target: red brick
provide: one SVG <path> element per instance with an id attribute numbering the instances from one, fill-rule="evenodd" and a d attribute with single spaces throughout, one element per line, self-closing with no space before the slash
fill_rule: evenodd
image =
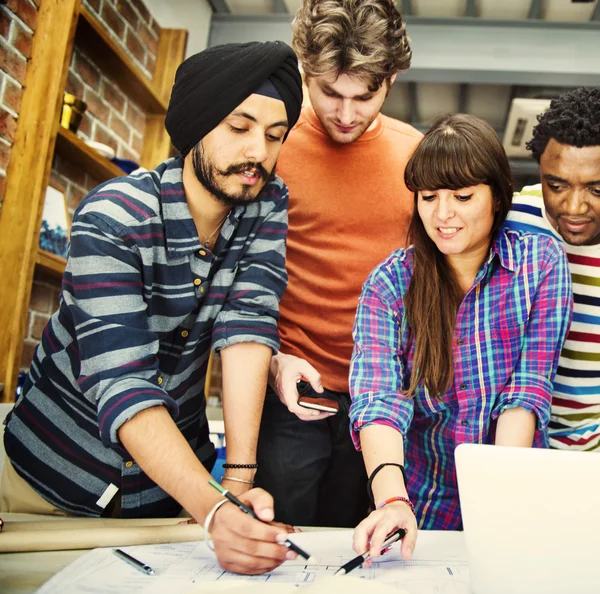
<path id="1" fill-rule="evenodd" d="M 56 312 L 59 308 L 59 302 L 60 286 L 60 282 L 59 282 L 55 284 L 57 285 L 57 286 L 56 290 L 52 291 L 52 309 L 51 307 L 52 312 Z"/>
<path id="2" fill-rule="evenodd" d="M 88 193 L 78 186 L 71 184 L 68 189 L 67 196 L 67 203 L 70 210 L 72 211 L 76 209 L 80 202 L 85 196 Z"/>
<path id="3" fill-rule="evenodd" d="M 0 47 L 0 70 L 2 70 L 14 78 L 23 85 L 27 66 L 27 61 L 22 56 L 9 46 L 2 44 Z"/>
<path id="4" fill-rule="evenodd" d="M 0 169 L 6 170 L 8 166 L 9 161 L 11 152 L 11 146 L 3 142 L 0 142 Z"/>
<path id="5" fill-rule="evenodd" d="M 86 89 L 84 95 L 84 100 L 88 106 L 86 111 L 97 118 L 102 121 L 107 121 L 110 113 L 109 107 L 104 103 L 102 101 L 99 95 L 90 89 Z"/>
<path id="6" fill-rule="evenodd" d="M 152 76 L 154 73 L 156 64 L 156 60 L 152 54 L 148 53 L 146 55 L 146 68 Z"/>
<path id="7" fill-rule="evenodd" d="M 17 22 L 15 20 L 11 35 L 11 44 L 22 54 L 28 59 L 31 55 L 33 35 L 30 33 Z"/>
<path id="8" fill-rule="evenodd" d="M 126 100 L 124 95 L 112 84 L 105 80 L 104 81 L 102 95 L 105 101 L 108 103 L 121 115 L 123 114 Z"/>
<path id="9" fill-rule="evenodd" d="M 157 36 L 158 37 L 160 37 L 161 29 L 161 28 L 157 21 L 153 18 L 152 19 L 151 28 Z"/>
<path id="10" fill-rule="evenodd" d="M 57 169 L 53 168 L 50 175 L 49 185 L 64 193 L 66 190 L 66 186 L 65 182 L 68 183 L 68 181 L 59 173 Z"/>
<path id="11" fill-rule="evenodd" d="M 131 129 L 122 118 L 120 118 L 114 111 L 111 115 L 109 127 L 111 128 L 113 132 L 127 144 L 129 144 L 131 133 Z"/>
<path id="12" fill-rule="evenodd" d="M 7 78 L 5 82 L 4 91 L 2 101 L 4 105 L 5 105 L 17 113 L 20 111 L 21 100 L 23 92 L 23 88 L 19 85 L 13 82 Z"/>
<path id="13" fill-rule="evenodd" d="M 126 119 L 129 124 L 137 131 L 142 134 L 145 132 L 146 118 L 144 114 L 130 103 L 129 103 L 127 107 L 126 115 Z"/>
<path id="14" fill-rule="evenodd" d="M 158 39 L 154 33 L 150 28 L 143 24 L 138 30 L 138 34 L 142 42 L 151 53 L 156 57 L 158 46 Z"/>
<path id="15" fill-rule="evenodd" d="M 117 152 L 118 146 L 118 141 L 114 135 L 113 135 L 107 130 L 102 126 L 97 123 L 95 127 L 93 136 L 93 140 L 106 144 L 111 147 Z"/>
<path id="16" fill-rule="evenodd" d="M 14 13 L 28 26 L 34 31 L 35 31 L 37 24 L 37 16 L 38 12 L 37 7 L 27 0 L 7 0 L 6 6 Z"/>
<path id="17" fill-rule="evenodd" d="M 84 171 L 67 160 L 63 158 L 57 158 L 56 161 L 56 168 L 61 176 L 65 177 L 67 181 L 82 185 L 85 180 L 85 173 Z"/>
<path id="18" fill-rule="evenodd" d="M 132 7 L 129 0 L 117 0 L 116 7 L 118 11 L 122 16 L 131 26 L 135 30 L 137 30 L 139 26 L 139 19 L 136 12 Z"/>
<path id="19" fill-rule="evenodd" d="M 130 145 L 133 151 L 137 152 L 140 156 L 142 154 L 143 150 L 143 140 L 141 136 L 137 134 L 133 133 L 135 134 L 132 134 L 131 141 Z"/>
<path id="20" fill-rule="evenodd" d="M 8 11 L 4 10 L 0 10 L 0 36 L 8 40 L 9 33 L 12 20 L 9 15 Z"/>
<path id="21" fill-rule="evenodd" d="M 86 194 L 90 192 L 99 185 L 100 185 L 101 181 L 96 179 L 92 176 L 88 174 L 86 176 L 86 182 L 84 188 L 85 186 Z"/>
<path id="22" fill-rule="evenodd" d="M 141 17 L 146 23 L 150 23 L 152 17 L 145 5 L 141 0 L 130 0 L 132 5 L 134 6 L 139 13 Z"/>
<path id="23" fill-rule="evenodd" d="M 38 313 L 33 313 L 32 318 L 30 329 L 30 338 L 37 340 L 41 340 L 42 334 L 46 326 L 50 316 L 45 315 L 41 315 Z"/>
<path id="24" fill-rule="evenodd" d="M 20 367 L 21 370 L 28 370 L 30 366 L 33 359 L 34 353 L 38 343 L 29 339 L 26 339 L 23 344 L 23 348 L 22 353 Z"/>
<path id="25" fill-rule="evenodd" d="M 96 13 L 98 13 L 100 8 L 100 0 L 85 0 L 85 4 L 92 8 Z"/>
<path id="26" fill-rule="evenodd" d="M 125 28 L 125 22 L 122 17 L 118 14 L 114 8 L 107 3 L 105 1 L 103 4 L 101 15 L 102 20 L 107 24 L 110 29 L 117 35 L 119 39 L 123 39 Z"/>
<path id="27" fill-rule="evenodd" d="M 96 90 L 99 88 L 101 76 L 99 70 L 85 57 L 80 52 L 76 52 L 76 55 L 74 59 L 74 71 L 86 84 Z"/>
<path id="28" fill-rule="evenodd" d="M 29 308 L 38 312 L 47 314 L 51 313 L 50 309 L 51 305 L 51 295 L 49 292 L 47 287 L 34 280 L 32 285 L 32 289 Z"/>
<path id="29" fill-rule="evenodd" d="M 88 113 L 84 113 L 79 127 L 78 132 L 84 135 L 89 138 L 91 138 L 92 132 L 93 119 Z"/>
<path id="30" fill-rule="evenodd" d="M 68 76 L 66 87 L 66 92 L 70 93 L 79 98 L 82 98 L 84 93 L 84 86 L 80 79 L 77 77 L 73 71 L 69 71 Z"/>
<path id="31" fill-rule="evenodd" d="M 136 154 L 127 146 L 121 144 L 118 156 L 121 158 L 127 159 L 139 163 L 140 156 Z"/>
<path id="32" fill-rule="evenodd" d="M 7 111 L 4 108 L 0 107 L 0 136 L 12 143 L 13 142 L 17 126 L 17 120 Z"/>
<path id="33" fill-rule="evenodd" d="M 127 33 L 126 46 L 136 59 L 142 64 L 144 64 L 145 55 L 145 51 L 143 46 L 138 37 L 130 28 Z"/>

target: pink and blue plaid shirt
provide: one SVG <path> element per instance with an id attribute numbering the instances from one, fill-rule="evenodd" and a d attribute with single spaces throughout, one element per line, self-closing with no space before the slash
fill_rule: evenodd
<path id="1" fill-rule="evenodd" d="M 571 285 L 567 259 L 558 242 L 546 236 L 510 231 L 504 228 L 497 235 L 487 260 L 482 266 L 459 308 L 453 336 L 454 377 L 451 389 L 438 397 L 421 388 L 413 399 L 404 396 L 411 376 L 414 350 L 404 312 L 403 298 L 412 276 L 413 247 L 396 251 L 374 270 L 365 283 L 359 302 L 353 335 L 355 342 L 350 371 L 351 429 L 355 445 L 359 449 L 359 431 L 368 425 L 383 424 L 398 430 L 404 436 L 408 493 L 415 506 L 419 528 L 425 529 L 458 529 L 462 526 L 454 462 L 454 448 L 461 443 L 493 443 L 497 417 L 510 407 L 521 407 L 536 414 L 537 422 L 534 446 L 548 447 L 547 426 L 550 418 L 552 386 L 560 352 L 570 323 L 572 306 Z"/>

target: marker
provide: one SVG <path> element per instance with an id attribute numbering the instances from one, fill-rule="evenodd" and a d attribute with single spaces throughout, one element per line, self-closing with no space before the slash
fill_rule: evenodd
<path id="1" fill-rule="evenodd" d="M 114 549 L 113 553 L 118 557 L 144 574 L 151 576 L 155 574 L 155 573 L 152 567 L 140 561 L 124 551 L 120 549 Z"/>
<path id="2" fill-rule="evenodd" d="M 365 552 L 345 564 L 333 574 L 336 575 L 344 575 L 360 566 L 371 557 L 370 552 Z M 405 536 L 406 532 L 405 530 L 400 528 L 388 536 L 382 545 L 382 554 L 386 552 L 390 549 L 392 544 L 400 540 Z"/>
<path id="3" fill-rule="evenodd" d="M 218 491 L 226 498 L 235 505 L 242 511 L 253 518 L 264 523 L 268 523 L 269 522 L 264 522 L 258 518 L 252 509 L 247 506 L 234 495 L 214 480 L 210 480 L 209 484 Z M 317 560 L 287 538 L 282 544 L 296 553 L 305 559 L 306 559 L 308 564 L 315 564 Z"/>

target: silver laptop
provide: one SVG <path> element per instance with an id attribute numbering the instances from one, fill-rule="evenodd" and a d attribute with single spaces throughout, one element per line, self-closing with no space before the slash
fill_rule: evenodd
<path id="1" fill-rule="evenodd" d="M 600 592 L 600 453 L 562 451 L 469 444 L 461 444 L 455 450 L 456 469 L 472 586 L 474 594 L 563 594 L 571 592 L 590 594 Z"/>

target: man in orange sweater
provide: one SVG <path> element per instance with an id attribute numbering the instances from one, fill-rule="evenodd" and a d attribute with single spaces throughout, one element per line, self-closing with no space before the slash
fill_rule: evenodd
<path id="1" fill-rule="evenodd" d="M 274 495 L 276 520 L 293 524 L 355 527 L 367 514 L 366 472 L 360 453 L 354 450 L 349 433 L 349 366 L 353 344 L 351 332 L 362 284 L 372 269 L 393 250 L 405 246 L 413 199 L 403 180 L 405 164 L 422 135 L 409 125 L 379 114 L 396 75 L 410 66 L 411 52 L 402 19 L 393 0 L 304 0 L 293 22 L 293 45 L 304 70 L 311 107 L 305 107 L 278 159 L 278 172 L 290 189 L 287 253 L 288 287 L 280 304 L 281 351 L 271 361 L 269 384 L 259 437 L 256 482 Z M 339 409 L 336 414 L 302 407 L 299 396 L 325 397 Z"/>

